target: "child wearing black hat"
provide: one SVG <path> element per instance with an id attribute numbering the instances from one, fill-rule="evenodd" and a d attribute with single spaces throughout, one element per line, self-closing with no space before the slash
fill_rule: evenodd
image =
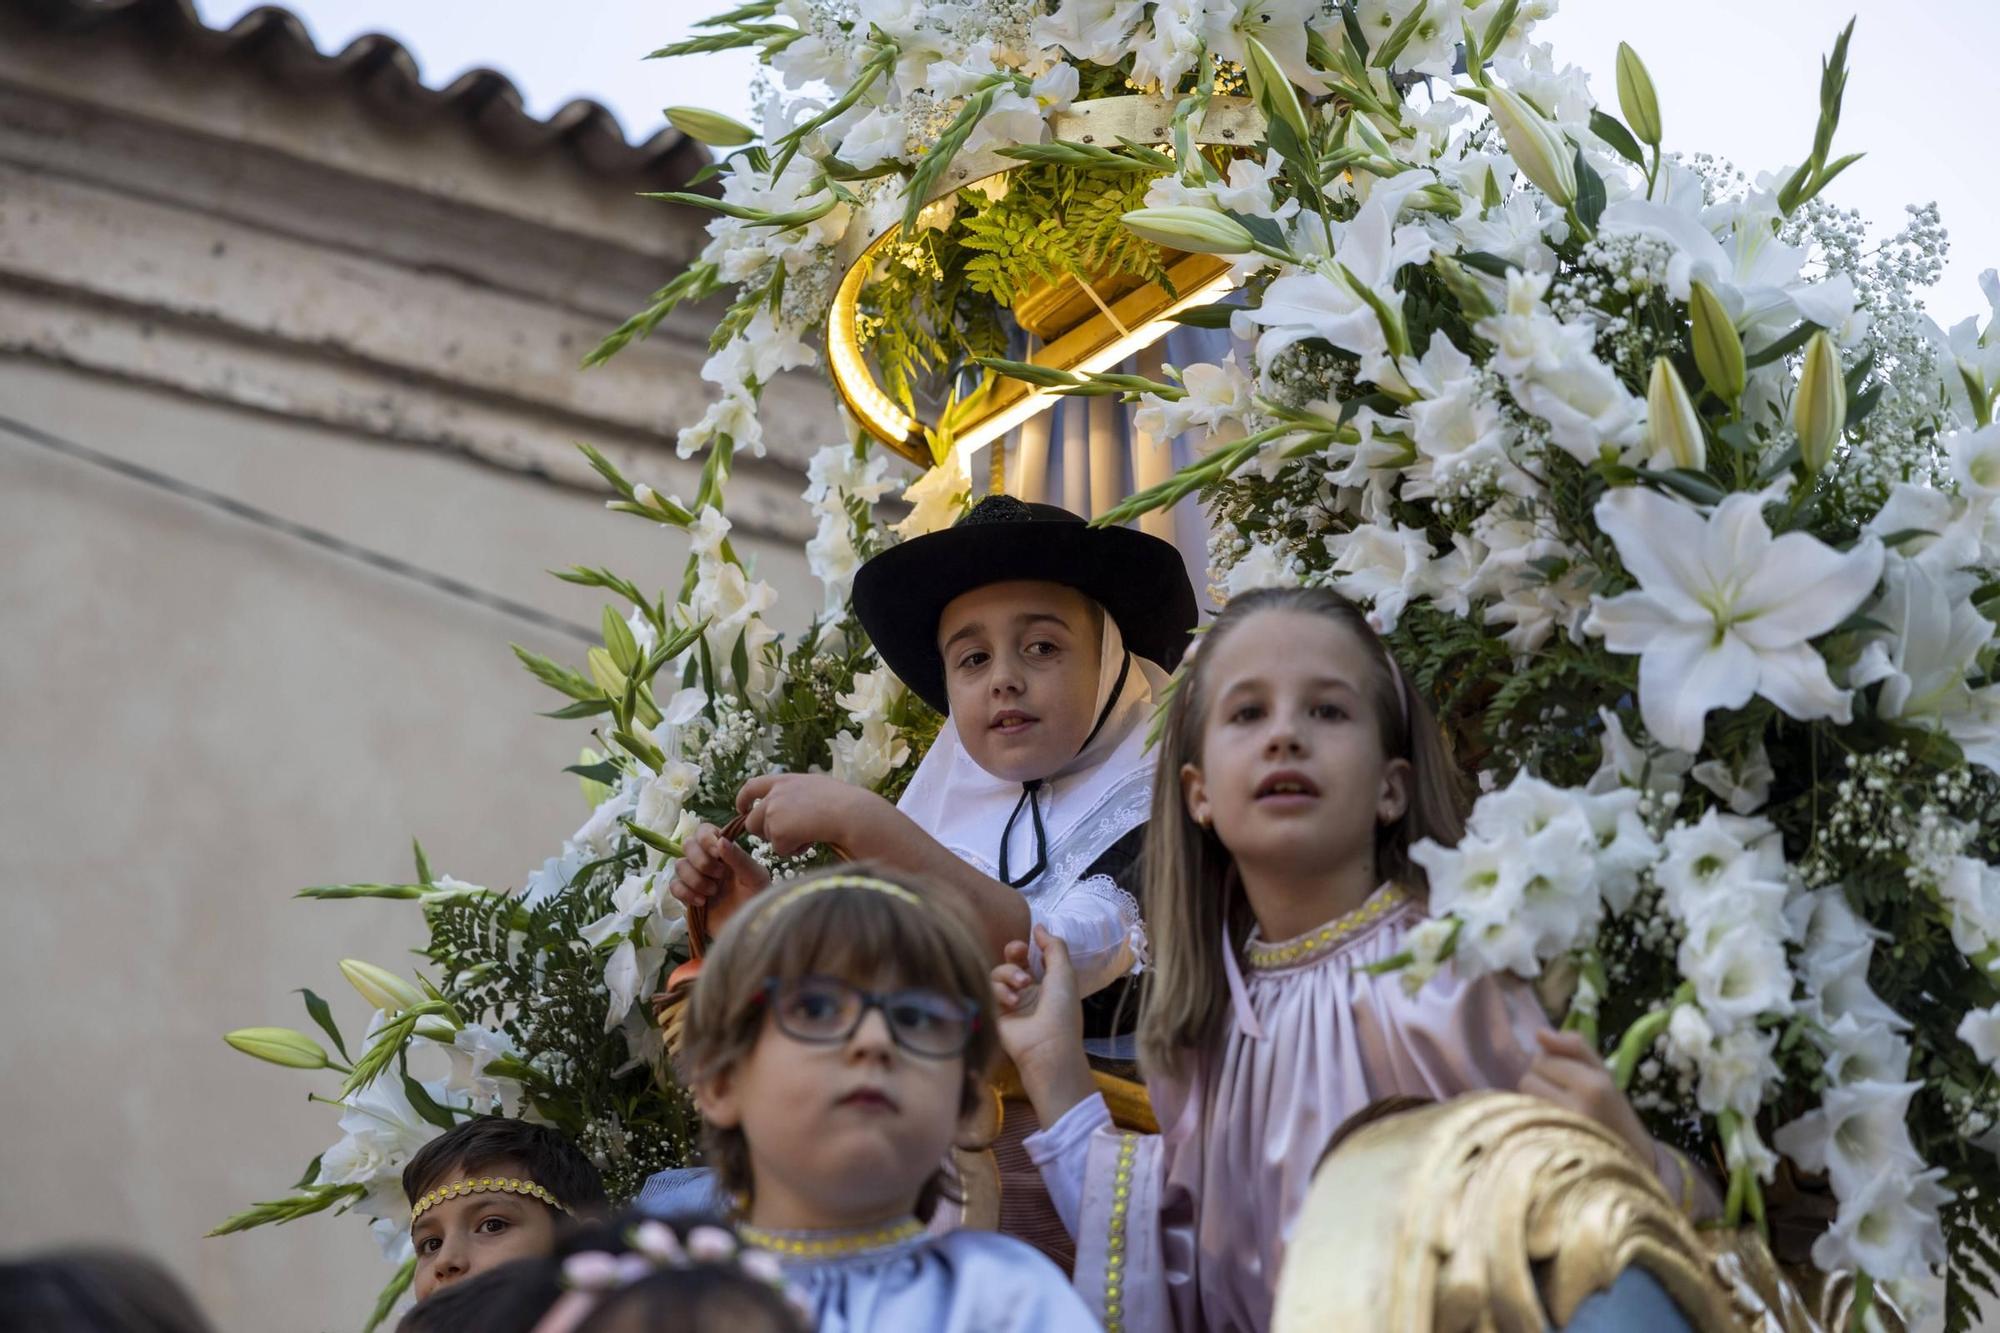
<path id="1" fill-rule="evenodd" d="M 913 691 L 948 717 L 898 805 L 825 775 L 776 774 L 748 782 L 738 798 L 748 829 L 785 856 L 817 842 L 902 870 L 959 895 L 983 928 L 995 960 L 1009 940 L 1032 939 L 1035 923 L 1064 939 L 1087 991 L 1100 989 L 1143 964 L 1145 935 L 1128 888 L 1152 789 L 1146 729 L 1196 621 L 1196 600 L 1174 546 L 1130 528 L 1093 528 L 1063 509 L 991 495 L 953 526 L 890 548 L 864 565 L 854 581 L 854 608 L 884 662 Z M 767 880 L 749 855 L 706 825 L 687 842 L 671 891 L 686 904 L 739 898 Z"/>

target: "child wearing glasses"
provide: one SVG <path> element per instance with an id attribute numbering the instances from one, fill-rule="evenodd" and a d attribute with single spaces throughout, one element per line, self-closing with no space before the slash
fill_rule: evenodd
<path id="1" fill-rule="evenodd" d="M 981 1109 L 982 1077 L 997 1048 L 985 950 L 954 910 L 894 875 L 856 866 L 791 882 L 758 895 L 731 921 L 708 956 L 690 1002 L 682 1070 L 704 1116 L 707 1159 L 737 1202 L 742 1239 L 777 1256 L 823 1333 L 874 1329 L 1090 1331 L 1099 1326 L 1059 1269 L 1024 1243 L 996 1233 L 964 1230 L 933 1236 L 923 1226 L 948 1186 L 940 1167 L 965 1121 Z"/>

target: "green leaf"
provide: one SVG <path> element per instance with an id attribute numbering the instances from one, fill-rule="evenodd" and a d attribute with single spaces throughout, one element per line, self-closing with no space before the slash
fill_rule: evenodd
<path id="1" fill-rule="evenodd" d="M 1636 165 L 1643 167 L 1645 163 L 1643 151 L 1632 133 L 1620 120 L 1598 109 L 1593 109 L 1589 122 L 1592 132 L 1602 139 L 1620 155 Z"/>
<path id="2" fill-rule="evenodd" d="M 1606 188 L 1603 179 L 1589 164 L 1579 148 L 1574 155 L 1574 166 L 1577 183 L 1577 195 L 1574 207 L 1577 216 L 1587 231 L 1594 234 L 1607 202 Z"/>
<path id="3" fill-rule="evenodd" d="M 319 1172 L 323 1158 L 322 1154 L 317 1156 L 311 1161 L 298 1182 L 292 1187 L 295 1192 L 304 1190 L 313 1185 Z"/>
<path id="4" fill-rule="evenodd" d="M 1376 68 L 1388 70 L 1395 60 L 1407 47 L 1418 31 L 1428 14 L 1428 0 L 1415 5 L 1372 56 L 1369 63 Z"/>
<path id="5" fill-rule="evenodd" d="M 1713 505 L 1725 498 L 1727 492 L 1705 473 L 1676 468 L 1657 471 L 1641 472 L 1641 477 L 1650 479 L 1657 485 L 1673 491 L 1700 504 Z"/>
<path id="6" fill-rule="evenodd" d="M 450 1109 L 440 1105 L 432 1098 L 420 1083 L 404 1070 L 401 1075 L 403 1087 L 412 1107 L 427 1122 L 441 1129 L 450 1130 L 458 1123 Z M 469 1116 L 472 1112 L 466 1111 L 460 1113 Z"/>
<path id="7" fill-rule="evenodd" d="M 517 644 L 509 644 L 517 658 L 530 673 L 547 686 L 578 701 L 594 701 L 603 699 L 603 692 L 594 681 L 543 656 L 532 652 Z"/>
<path id="8" fill-rule="evenodd" d="M 1894 548 L 1921 537 L 1937 537 L 1937 533 L 1931 530 L 1916 528 L 1905 528 L 1885 536 L 1881 540 L 1886 547 Z"/>
<path id="9" fill-rule="evenodd" d="M 332 1042 L 344 1062 L 351 1063 L 351 1057 L 345 1049 L 344 1042 L 326 1001 L 311 990 L 302 988 L 298 993 L 304 997 L 304 1002 L 310 1016 Z M 301 1187 L 311 1181 L 301 1182 Z"/>
<path id="10" fill-rule="evenodd" d="M 1878 382 L 1850 399 L 1844 428 L 1851 430 L 1877 406 L 1883 394 L 1885 386 Z"/>
<path id="11" fill-rule="evenodd" d="M 1228 304 L 1217 303 L 1187 308 L 1168 317 L 1171 321 L 1187 327 L 1210 329 L 1222 329 L 1230 327 L 1232 315 L 1242 307 Z"/>
<path id="12" fill-rule="evenodd" d="M 1504 281 L 1518 266 L 1502 257 L 1488 252 L 1474 251 L 1461 251 L 1455 257 L 1460 264 L 1487 275 Z"/>
<path id="13" fill-rule="evenodd" d="M 576 720 L 605 714 L 612 710 L 612 703 L 609 699 L 600 697 L 594 700 L 579 701 L 560 709 L 539 714 L 543 717 L 560 720 Z"/>
<path id="14" fill-rule="evenodd" d="M 1746 352 L 1745 367 L 1753 369 L 1767 364 L 1802 348 L 1821 327 L 1810 321 L 1805 321 L 1772 343 L 1754 352 Z"/>
<path id="15" fill-rule="evenodd" d="M 412 845 L 416 876 L 419 883 L 426 886 L 430 886 L 435 882 L 425 854 L 420 842 L 413 838 Z"/>
<path id="16" fill-rule="evenodd" d="M 748 634 L 739 634 L 731 655 L 731 667 L 734 678 L 739 688 L 747 693 L 749 687 L 751 668 L 748 650 Z"/>
<path id="17" fill-rule="evenodd" d="M 1492 61 L 1518 14 L 1519 0 L 1501 0 L 1488 24 L 1478 47 L 1479 62 L 1483 63 Z M 1468 50 L 1468 59 L 1472 53 Z"/>
<path id="18" fill-rule="evenodd" d="M 373 1312 L 362 1333 L 373 1333 L 387 1318 L 412 1283 L 417 1260 L 413 1257 L 404 1262 L 379 1295 Z"/>
<path id="19" fill-rule="evenodd" d="M 565 767 L 563 771 L 606 786 L 616 785 L 622 775 L 622 771 L 617 764 L 609 760 L 589 765 L 573 765 Z"/>
<path id="20" fill-rule="evenodd" d="M 1282 250 L 1286 249 L 1286 240 L 1282 229 L 1276 221 L 1268 217 L 1249 216 L 1225 210 L 1225 214 L 1245 228 L 1259 244 Z"/>

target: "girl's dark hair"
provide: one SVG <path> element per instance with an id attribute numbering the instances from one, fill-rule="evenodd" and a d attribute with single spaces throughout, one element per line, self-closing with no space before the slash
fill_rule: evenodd
<path id="1" fill-rule="evenodd" d="M 107 1250 L 74 1250 L 39 1255 L 0 1264 L 0 1333 L 212 1333 L 211 1326 L 185 1290 L 164 1267 L 141 1255 Z"/>
<path id="2" fill-rule="evenodd" d="M 548 1257 L 517 1260 L 440 1288 L 407 1312 L 398 1326 L 397 1333 L 530 1333 L 563 1292 L 561 1265 Z"/>
<path id="3" fill-rule="evenodd" d="M 546 1126 L 499 1116 L 480 1116 L 453 1127 L 426 1143 L 407 1163 L 402 1180 L 405 1195 L 411 1204 L 455 1174 L 475 1175 L 501 1162 L 514 1162 L 535 1182 L 549 1191 L 576 1215 L 601 1215 L 609 1205 L 599 1169 L 558 1131 Z"/>
<path id="4" fill-rule="evenodd" d="M 1146 1069 L 1177 1076 L 1188 1053 L 1209 1048 L 1222 1037 L 1229 1012 L 1228 988 L 1217 939 L 1240 950 L 1252 924 L 1244 895 L 1229 891 L 1234 861 L 1214 831 L 1197 823 L 1187 809 L 1180 776 L 1184 765 L 1200 766 L 1211 691 L 1206 668 L 1218 645 L 1264 612 L 1320 615 L 1357 636 L 1377 666 L 1365 688 L 1385 756 L 1406 759 L 1411 767 L 1408 804 L 1401 818 L 1376 828 L 1376 878 L 1395 880 L 1420 897 L 1428 888 L 1421 869 L 1408 858 L 1411 845 L 1425 838 L 1454 847 L 1462 836 L 1465 804 L 1464 784 L 1428 705 L 1409 683 L 1358 605 L 1324 587 L 1255 590 L 1233 599 L 1208 629 L 1181 672 L 1166 710 L 1143 857 L 1144 911 L 1153 955 L 1143 986 L 1138 1042 Z"/>
<path id="5" fill-rule="evenodd" d="M 765 982 L 819 974 L 873 986 L 886 972 L 898 986 L 929 989 L 968 999 L 978 1006 L 974 1029 L 963 1059 L 962 1116 L 980 1106 L 985 1076 L 997 1049 L 997 1027 L 986 957 L 970 924 L 927 885 L 868 863 L 855 863 L 770 887 L 732 919 L 706 957 L 689 1004 L 680 1059 L 683 1081 L 692 1088 L 748 1058 L 764 1031 L 767 1008 L 763 1002 Z M 704 1154 L 725 1192 L 749 1198 L 752 1187 L 748 1146 L 741 1129 L 704 1125 Z M 926 1221 L 950 1186 L 942 1167 L 923 1187 L 914 1214 Z M 888 883 L 901 894 L 860 887 L 834 887 L 802 893 L 796 891 L 839 876 L 864 877 Z"/>

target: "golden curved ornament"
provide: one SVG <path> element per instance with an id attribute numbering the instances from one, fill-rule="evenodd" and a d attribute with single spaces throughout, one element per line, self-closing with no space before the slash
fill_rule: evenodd
<path id="1" fill-rule="evenodd" d="M 1515 1093 L 1481 1093 L 1389 1116 L 1357 1128 L 1320 1166 L 1295 1226 L 1277 1288 L 1273 1333 L 1365 1328 L 1390 1333 L 1539 1333 L 1567 1322 L 1587 1296 L 1609 1287 L 1627 1268 L 1640 1267 L 1657 1279 L 1695 1328 L 1753 1333 L 1818 1333 L 1818 1326 L 1753 1233 L 1730 1233 L 1711 1245 L 1681 1213 L 1651 1170 L 1605 1128 L 1547 1102 Z"/>
<path id="2" fill-rule="evenodd" d="M 1129 277 L 1045 284 L 1023 294 L 1013 310 L 1018 323 L 1042 341 L 1027 359 L 1035 364 L 1082 374 L 1106 369 L 1163 337 L 1174 326 L 1170 315 L 1212 301 L 1232 286 L 1228 257 L 1169 252 L 1163 258 L 1172 289 Z M 843 276 L 830 306 L 825 342 L 832 381 L 845 406 L 871 435 L 923 468 L 933 464 L 926 423 L 911 415 L 883 390 L 870 367 L 857 327 L 861 294 L 886 250 L 902 231 L 900 218 L 879 229 L 851 228 L 836 252 Z M 1159 145 L 1171 139 L 1175 100 L 1141 95 L 1084 101 L 1050 120 L 1055 139 L 1113 147 L 1122 138 Z M 953 409 L 953 440 L 968 453 L 992 441 L 1055 401 L 1048 391 L 1018 380 L 990 379 Z M 953 195 L 964 189 L 995 189 L 1024 164 L 990 150 L 960 155 L 923 204 L 916 226 L 936 225 L 950 216 Z M 1263 115 L 1248 98 L 1216 97 L 1192 135 L 1196 144 L 1253 147 L 1263 135 Z"/>

